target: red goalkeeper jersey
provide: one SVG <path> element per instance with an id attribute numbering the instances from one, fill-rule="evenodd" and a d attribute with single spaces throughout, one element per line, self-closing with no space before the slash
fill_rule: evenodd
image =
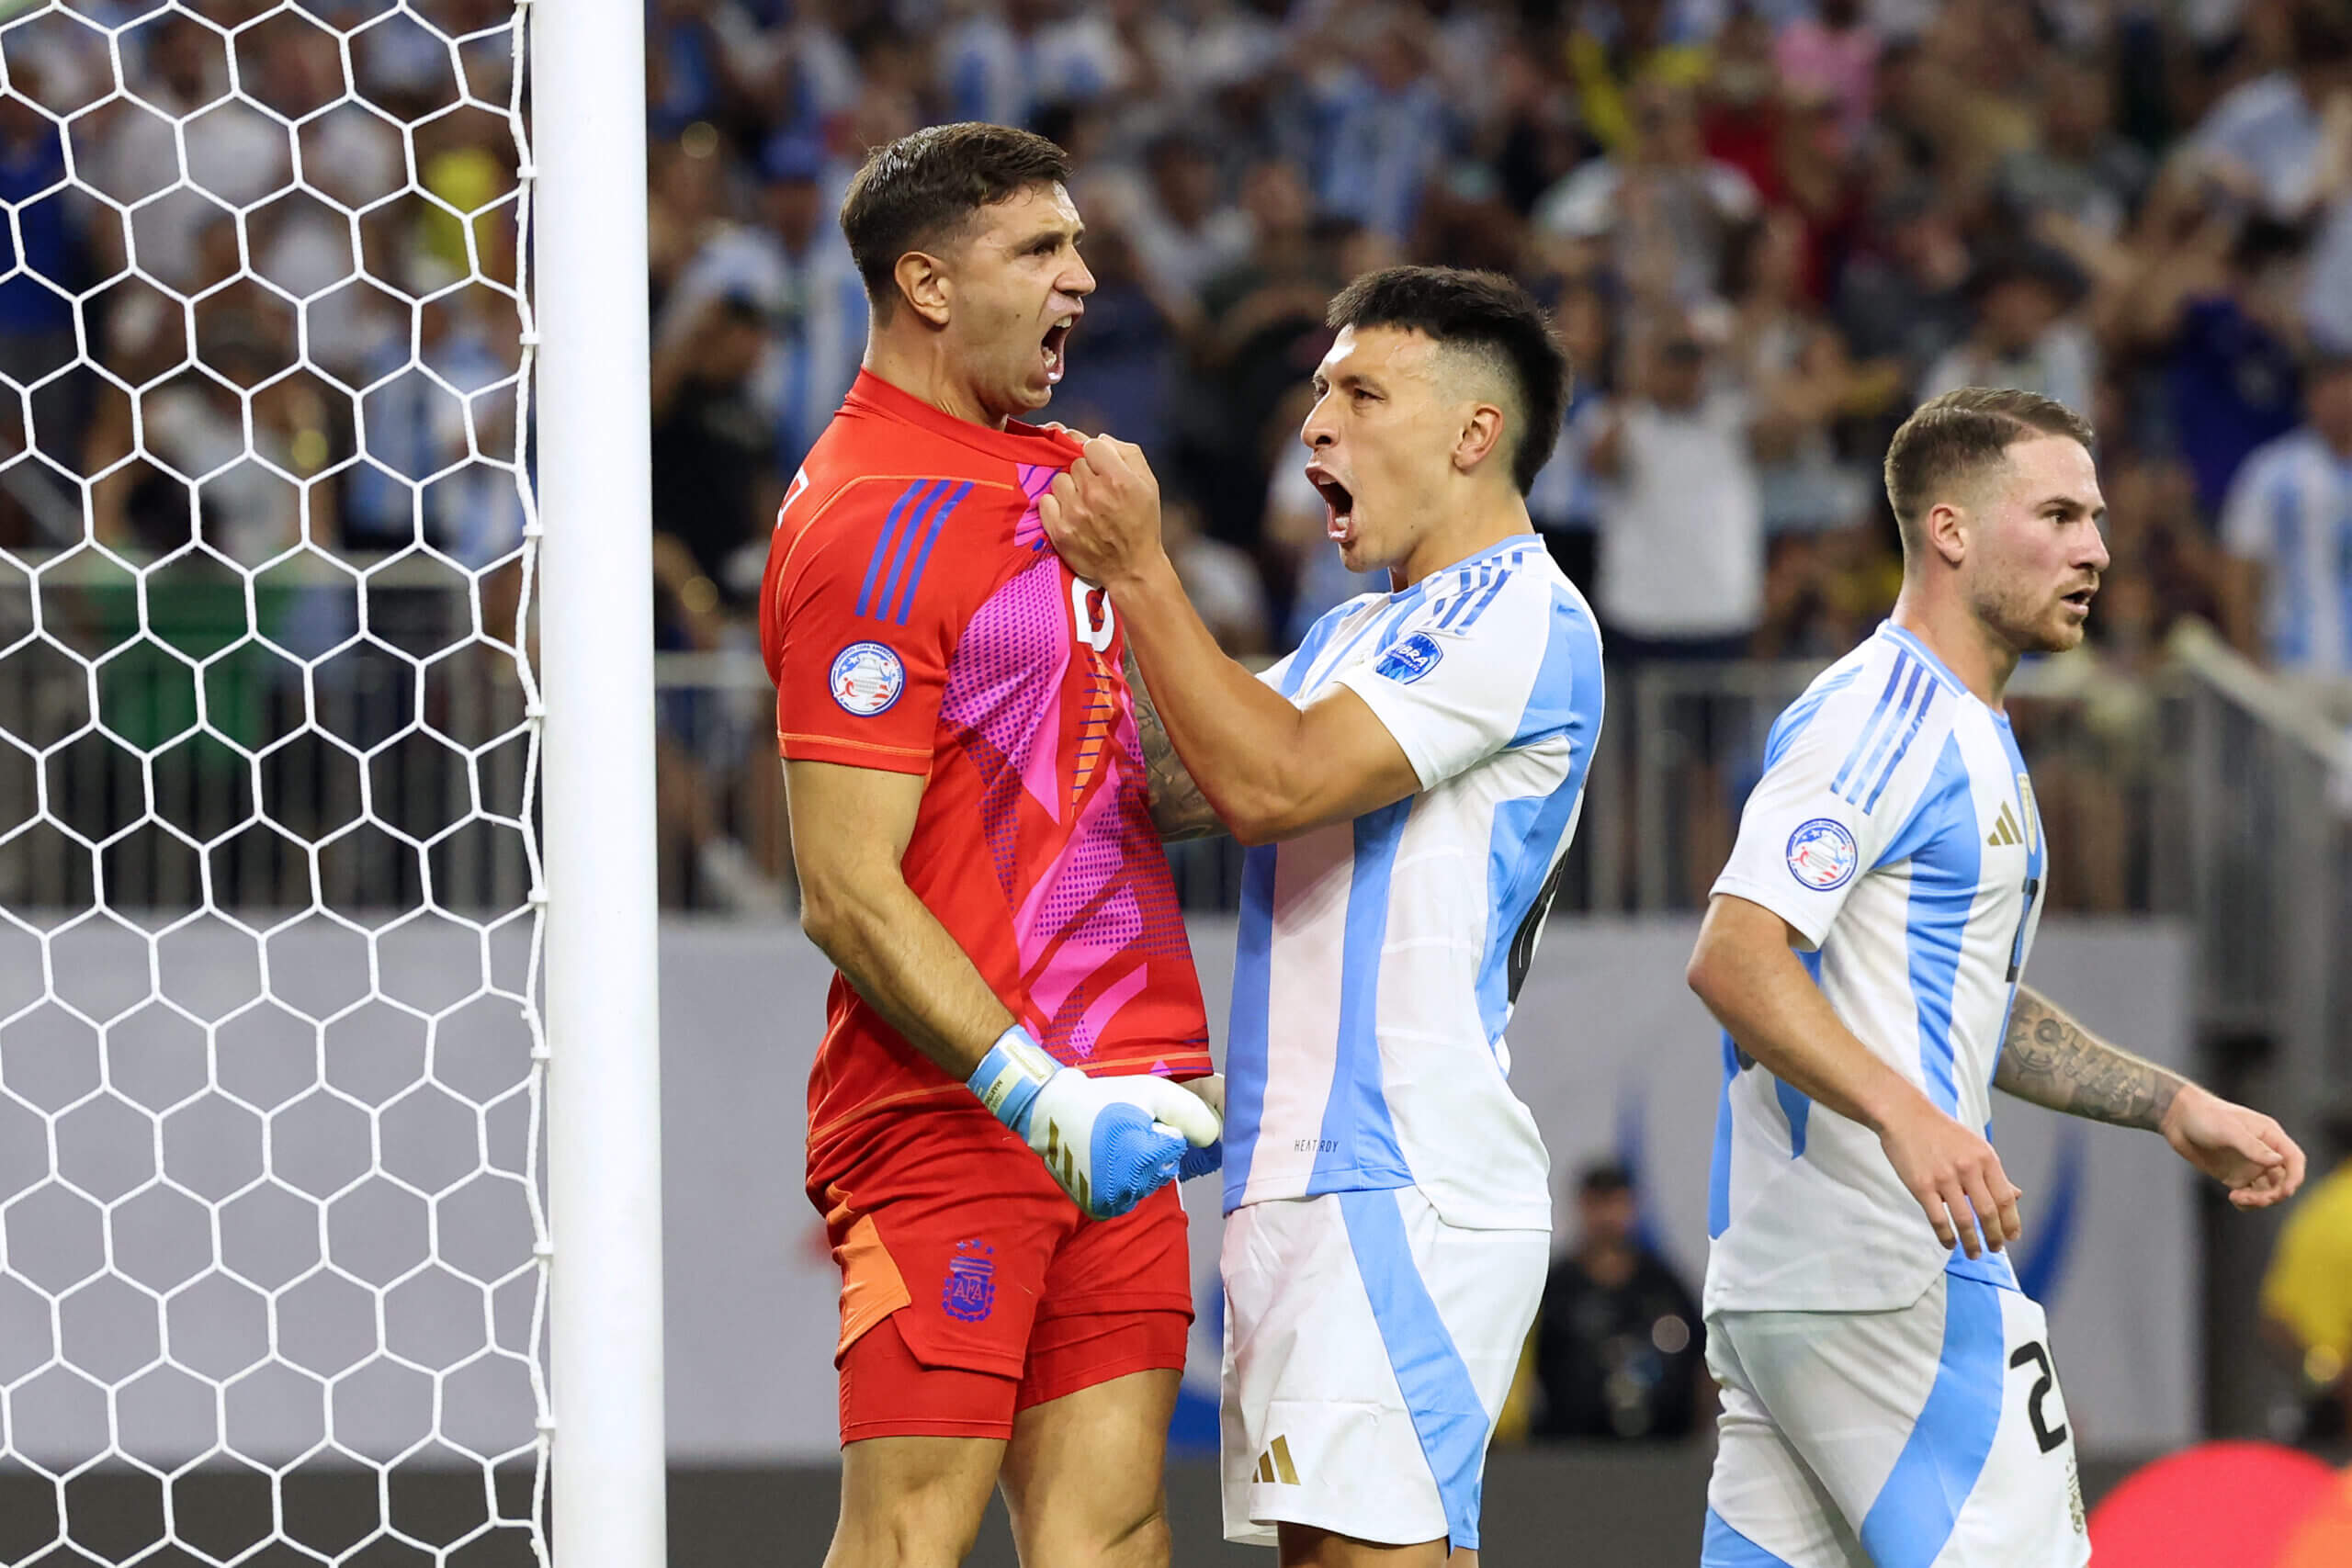
<path id="1" fill-rule="evenodd" d="M 1119 633 L 1105 595 L 1080 581 L 1048 547 L 1036 499 L 1080 451 L 1073 438 L 1016 423 L 1000 432 L 956 419 L 863 372 L 786 493 L 772 544 L 760 605 L 763 654 L 776 686 L 782 757 L 921 774 L 927 780 L 902 868 L 906 880 L 1009 1009 L 1057 1060 L 1100 1074 L 1162 1072 L 1182 1078 L 1211 1071 L 1203 1001 L 1165 853 L 1152 824 Z M 808 1089 L 812 1179 L 828 1143 L 864 1113 L 969 1092 L 912 1047 L 837 975 Z"/>

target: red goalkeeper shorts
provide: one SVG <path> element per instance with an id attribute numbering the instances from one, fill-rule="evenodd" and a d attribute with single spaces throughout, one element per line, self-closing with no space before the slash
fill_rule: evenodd
<path id="1" fill-rule="evenodd" d="M 976 1103 L 968 1110 L 937 1106 L 867 1118 L 828 1142 L 821 1185 L 813 1170 L 809 1193 L 825 1214 L 831 1251 L 842 1273 L 839 1342 L 842 1440 L 913 1435 L 1009 1438 L 1017 1412 L 1137 1371 L 1182 1370 L 1193 1312 L 1185 1216 L 1172 1185 L 1118 1219 L 1088 1222 L 1052 1179 L 1036 1156 Z"/>

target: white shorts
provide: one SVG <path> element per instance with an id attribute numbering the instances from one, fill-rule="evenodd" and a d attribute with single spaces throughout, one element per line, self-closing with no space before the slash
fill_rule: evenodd
<path id="1" fill-rule="evenodd" d="M 1376 1544 L 1408 1544 L 1447 1537 L 1454 1548 L 1476 1548 L 1484 1455 L 1539 1304 L 1550 1253 L 1548 1231 L 1463 1229 L 1445 1224 L 1416 1187 L 1251 1203 L 1226 1215 L 1221 1261 L 1227 1312 L 1221 1399 L 1223 1506 L 1228 1540 L 1273 1546 L 1277 1521 L 1307 1525 Z"/>
<path id="2" fill-rule="evenodd" d="M 2090 1555 L 2071 1432 L 2049 1355 L 2047 1324 L 2040 1306 L 2016 1291 L 1944 1273 L 1912 1307 L 1879 1313 L 1720 1313 L 1709 1317 L 1708 1363 L 1724 1388 L 1719 1448 L 1711 1483 L 1702 1568 L 2078 1568 Z"/>

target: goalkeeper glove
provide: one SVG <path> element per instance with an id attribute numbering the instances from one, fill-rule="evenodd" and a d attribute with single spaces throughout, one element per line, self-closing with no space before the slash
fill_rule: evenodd
<path id="1" fill-rule="evenodd" d="M 1221 1134 L 1221 1120 L 1204 1100 L 1166 1078 L 1147 1075 L 1095 1078 L 1056 1062 L 1017 1024 L 1001 1036 L 967 1083 L 987 1108 L 1044 1159 L 1054 1179 L 1090 1218 L 1107 1219 L 1128 1212 L 1159 1187 L 1175 1179 L 1188 1147 L 1214 1145 Z"/>
<path id="2" fill-rule="evenodd" d="M 1221 1122 L 1225 1111 L 1225 1077 L 1218 1073 L 1204 1077 L 1184 1080 L 1179 1086 L 1201 1099 L 1220 1119 L 1219 1137 L 1204 1146 L 1187 1147 L 1181 1156 L 1179 1179 L 1187 1180 L 1220 1170 L 1223 1160 Z"/>

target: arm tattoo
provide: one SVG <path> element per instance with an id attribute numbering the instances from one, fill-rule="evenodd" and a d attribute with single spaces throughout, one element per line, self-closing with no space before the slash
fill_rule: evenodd
<path id="1" fill-rule="evenodd" d="M 1131 695 L 1144 760 L 1152 819 L 1165 841 L 1216 836 L 1227 830 L 1176 752 L 1130 651 L 1125 658 L 1125 671 Z"/>
<path id="2" fill-rule="evenodd" d="M 2176 1074 L 2105 1043 L 2030 987 L 2019 987 L 1995 1077 L 1996 1087 L 2028 1101 L 2068 1114 L 2145 1130 L 2157 1130 L 2184 1081 Z"/>

